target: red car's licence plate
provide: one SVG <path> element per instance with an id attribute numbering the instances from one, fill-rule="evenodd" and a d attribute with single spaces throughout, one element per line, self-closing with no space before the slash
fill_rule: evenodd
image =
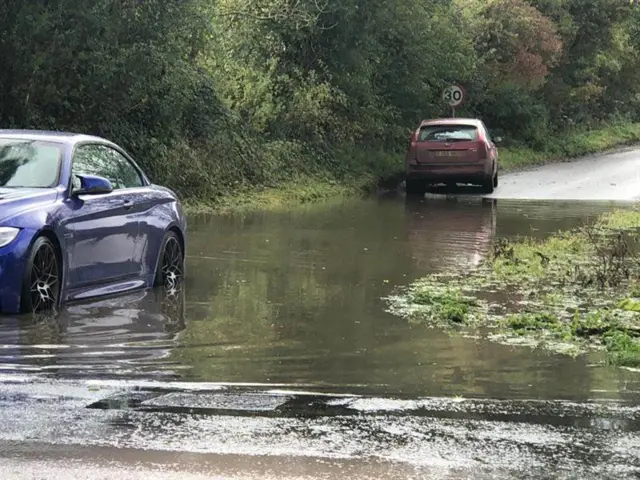
<path id="1" fill-rule="evenodd" d="M 456 157 L 461 155 L 460 151 L 453 150 L 450 150 L 446 151 L 435 151 L 434 154 L 437 157 Z"/>

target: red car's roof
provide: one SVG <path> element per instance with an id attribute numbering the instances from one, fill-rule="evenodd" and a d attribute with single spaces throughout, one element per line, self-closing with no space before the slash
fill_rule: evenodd
<path id="1" fill-rule="evenodd" d="M 435 119 L 423 120 L 420 125 L 421 126 L 429 125 L 434 124 L 455 124 L 468 125 L 479 126 L 481 121 L 477 119 L 467 118 L 443 118 L 441 119 Z"/>

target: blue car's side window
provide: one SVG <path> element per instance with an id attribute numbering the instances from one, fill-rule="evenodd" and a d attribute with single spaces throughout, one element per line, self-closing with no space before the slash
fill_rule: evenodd
<path id="1" fill-rule="evenodd" d="M 97 175 L 108 179 L 112 184 L 114 190 L 138 187 L 143 185 L 143 181 L 140 175 L 134 166 L 122 155 L 117 151 L 105 145 L 83 145 L 77 149 L 73 159 L 72 172 L 73 188 L 79 187 L 79 180 L 76 175 L 81 174 Z"/>
<path id="2" fill-rule="evenodd" d="M 139 187 L 144 185 L 141 177 L 137 170 L 129 161 L 129 160 L 122 155 L 117 151 L 108 147 L 100 147 L 104 150 L 104 154 L 112 159 L 112 161 L 118 165 L 118 172 L 121 183 L 123 187 L 121 188 L 132 188 Z"/>
<path id="3" fill-rule="evenodd" d="M 112 184 L 114 189 L 122 188 L 118 173 L 118 165 L 103 154 L 98 145 L 82 145 L 76 151 L 73 159 L 72 170 L 72 180 L 74 188 L 79 187 L 79 180 L 76 175 L 80 174 L 97 175 L 108 179 Z"/>

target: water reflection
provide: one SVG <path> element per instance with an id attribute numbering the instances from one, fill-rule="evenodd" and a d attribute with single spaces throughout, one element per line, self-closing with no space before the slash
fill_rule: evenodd
<path id="1" fill-rule="evenodd" d="M 164 375 L 172 375 L 173 365 L 167 359 L 179 333 L 185 328 L 185 290 L 183 286 L 169 290 L 162 288 L 137 292 L 127 295 L 72 305 L 64 308 L 57 314 L 40 314 L 18 317 L 4 317 L 0 319 L 0 371 L 41 372 L 69 375 L 137 375 L 160 372 Z"/>
<path id="2" fill-rule="evenodd" d="M 175 352 L 178 359 L 192 368 L 183 372 L 188 379 L 228 382 L 268 382 L 323 385 L 333 389 L 436 395 L 456 394 L 498 397 L 590 397 L 594 387 L 615 396 L 624 373 L 606 368 L 592 368 L 588 357 L 573 359 L 543 352 L 492 344 L 480 339 L 457 336 L 405 322 L 384 312 L 383 298 L 422 275 L 449 267 L 467 268 L 479 262 L 490 250 L 493 237 L 502 230 L 509 236 L 535 233 L 541 236 L 579 224 L 587 216 L 606 211 L 607 205 L 572 204 L 559 209 L 552 204 L 484 201 L 480 198 L 440 197 L 406 202 L 402 199 L 355 202 L 272 213 L 258 212 L 243 216 L 193 218 L 190 223 L 191 275 L 190 301 L 199 306 L 180 340 L 185 347 Z"/>
<path id="3" fill-rule="evenodd" d="M 419 266 L 432 267 L 437 265 L 477 266 L 490 251 L 497 225 L 497 208 L 495 200 L 467 200 L 456 197 L 444 197 L 427 201 L 406 199 L 406 214 L 408 238 L 412 256 Z"/>
<path id="4" fill-rule="evenodd" d="M 54 321 L 0 319 L 0 371 L 52 372 L 59 375 L 171 378 L 190 381 L 307 384 L 338 390 L 414 395 L 456 395 L 491 397 L 564 398 L 616 397 L 640 390 L 638 374 L 599 365 L 600 356 L 572 358 L 455 335 L 409 323 L 387 313 L 382 299 L 423 275 L 449 267 L 465 269 L 487 256 L 494 236 L 541 235 L 575 225 L 609 208 L 605 205 L 573 204 L 562 205 L 531 202 L 483 201 L 479 198 L 443 198 L 409 201 L 393 198 L 308 206 L 276 212 L 257 212 L 235 216 L 203 216 L 190 218 L 187 288 L 171 302 L 154 291 L 69 307 Z"/>

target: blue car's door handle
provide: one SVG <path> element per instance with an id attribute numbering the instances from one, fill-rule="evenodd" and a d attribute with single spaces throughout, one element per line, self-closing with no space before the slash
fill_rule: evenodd
<path id="1" fill-rule="evenodd" d="M 133 204 L 134 203 L 130 200 L 124 200 L 123 203 L 123 207 L 128 210 L 132 208 Z"/>

